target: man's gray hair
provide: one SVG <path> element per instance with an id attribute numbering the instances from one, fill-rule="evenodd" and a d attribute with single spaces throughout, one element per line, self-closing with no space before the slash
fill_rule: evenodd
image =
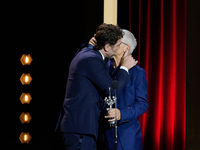
<path id="1" fill-rule="evenodd" d="M 135 37 L 130 31 L 123 29 L 122 30 L 124 33 L 122 41 L 123 42 L 129 45 L 130 47 L 130 54 L 132 54 L 137 45 L 137 42 Z"/>

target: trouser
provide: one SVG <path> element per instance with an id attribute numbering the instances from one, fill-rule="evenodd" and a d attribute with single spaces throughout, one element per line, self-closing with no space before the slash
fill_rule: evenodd
<path id="1" fill-rule="evenodd" d="M 64 143 L 65 146 L 65 150 L 96 150 L 96 142 L 93 136 L 80 134 L 67 133 L 63 133 L 62 136 Z"/>

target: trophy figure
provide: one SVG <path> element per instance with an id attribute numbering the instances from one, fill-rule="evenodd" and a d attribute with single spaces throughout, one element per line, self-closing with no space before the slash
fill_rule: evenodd
<path id="1" fill-rule="evenodd" d="M 115 118 L 117 118 L 117 114 L 116 110 L 117 106 L 117 89 L 119 84 L 117 80 L 113 80 L 111 84 L 111 85 L 115 92 L 115 97 L 114 95 L 111 99 L 111 90 L 109 86 L 109 96 L 104 98 L 105 103 L 109 106 L 109 110 L 113 109 L 112 108 L 112 105 L 115 104 Z M 110 122 L 109 121 L 110 126 L 115 128 L 115 150 L 117 150 L 118 133 L 117 128 L 118 128 L 117 124 L 117 120 L 114 121 Z"/>
<path id="2" fill-rule="evenodd" d="M 114 103 L 115 105 L 116 101 L 116 97 L 114 96 L 113 95 L 111 99 L 111 91 L 109 86 L 109 95 L 107 98 L 106 96 L 104 100 L 105 102 L 109 107 L 109 111 L 110 110 L 114 107 L 112 107 Z M 109 122 L 110 126 L 114 127 L 115 123 L 115 121 L 111 121 L 113 122 Z"/>

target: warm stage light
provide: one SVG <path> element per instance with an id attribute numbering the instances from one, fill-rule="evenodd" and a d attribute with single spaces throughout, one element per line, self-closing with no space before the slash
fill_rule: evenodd
<path id="1" fill-rule="evenodd" d="M 29 104 L 32 98 L 30 94 L 28 93 L 22 93 L 21 97 L 20 95 L 20 100 L 22 104 Z"/>
<path id="2" fill-rule="evenodd" d="M 23 111 L 19 118 L 22 123 L 29 123 L 30 122 L 32 117 L 31 116 L 29 113 L 25 113 Z"/>
<path id="3" fill-rule="evenodd" d="M 29 73 L 27 74 L 23 73 L 21 77 L 20 76 L 20 80 L 23 86 L 24 85 L 29 85 L 31 83 L 32 79 L 31 75 Z"/>
<path id="4" fill-rule="evenodd" d="M 28 132 L 24 133 L 26 132 L 22 132 L 19 137 L 19 140 L 22 141 L 20 142 L 24 144 L 24 143 L 28 144 L 30 142 L 31 138 L 30 134 Z"/>
<path id="5" fill-rule="evenodd" d="M 23 86 L 24 85 L 29 85 L 31 83 L 32 79 L 31 75 L 28 73 L 23 73 L 20 78 L 20 80 Z M 22 132 L 19 137 L 19 141 L 20 140 L 22 144 L 28 144 L 30 142 L 31 138 L 30 134 L 27 132 Z M 29 123 L 30 122 L 32 118 L 29 112 L 22 112 L 19 118 L 22 124 L 27 123 Z M 30 54 L 23 54 L 20 60 L 23 66 L 24 65 L 30 65 L 32 61 L 32 58 Z M 29 104 L 32 98 L 30 94 L 28 93 L 22 93 L 22 94 L 19 99 L 20 99 L 21 103 L 24 104 Z"/>
<path id="6" fill-rule="evenodd" d="M 30 65 L 32 61 L 32 58 L 30 54 L 26 55 L 27 54 L 23 54 L 20 60 L 23 66 L 24 65 Z"/>

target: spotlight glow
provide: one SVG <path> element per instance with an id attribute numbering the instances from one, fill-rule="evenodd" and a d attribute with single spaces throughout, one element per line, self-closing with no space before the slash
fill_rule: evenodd
<path id="1" fill-rule="evenodd" d="M 25 123 L 29 123 L 30 122 L 32 118 L 29 112 L 26 113 L 24 112 L 23 111 L 19 118 L 22 124 L 23 123 L 24 124 Z"/>
<path id="2" fill-rule="evenodd" d="M 30 65 L 33 59 L 32 58 L 30 54 L 25 55 L 27 54 L 23 54 L 20 60 L 23 66 L 24 65 Z"/>
<path id="3" fill-rule="evenodd" d="M 22 144 L 28 144 L 30 142 L 31 138 L 30 134 L 29 133 L 29 132 L 24 133 L 26 132 L 22 132 L 19 137 L 19 141 L 20 140 Z"/>
<path id="4" fill-rule="evenodd" d="M 32 79 L 31 75 L 29 73 L 27 74 L 23 73 L 21 77 L 20 76 L 20 80 L 23 86 L 24 85 L 29 85 L 31 83 Z"/>
<path id="5" fill-rule="evenodd" d="M 28 93 L 22 93 L 19 99 L 20 99 L 21 103 L 24 104 L 29 104 L 32 99 L 31 95 Z"/>

